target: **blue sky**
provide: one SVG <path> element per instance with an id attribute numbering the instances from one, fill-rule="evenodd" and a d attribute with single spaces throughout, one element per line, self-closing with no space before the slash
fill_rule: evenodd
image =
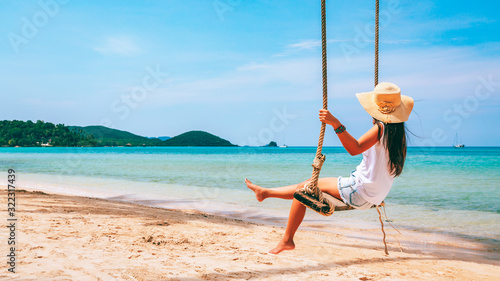
<path id="1" fill-rule="evenodd" d="M 0 31 L 1 91 L 3 106 L 0 119 L 37 120 L 83 126 L 100 124 L 146 136 L 173 136 L 191 130 L 205 130 L 239 144 L 262 145 L 272 140 L 290 145 L 316 145 L 320 124 L 316 115 L 321 105 L 321 78 L 319 1 L 224 0 L 148 1 L 88 1 L 64 0 L 18 1 L 7 0 L 0 3 Z M 395 83 L 416 101 L 414 111 L 406 126 L 419 137 L 412 137 L 412 145 L 450 146 L 457 132 L 467 145 L 499 146 L 500 132 L 496 124 L 500 117 L 500 41 L 499 4 L 494 1 L 411 1 L 381 0 L 381 46 L 379 80 Z M 355 93 L 373 90 L 373 41 L 374 1 L 327 1 L 329 74 L 329 105 L 332 112 L 344 123 L 351 134 L 358 137 L 371 126 L 371 119 L 356 101 Z M 326 145 L 341 145 L 331 129 L 325 140 Z"/>

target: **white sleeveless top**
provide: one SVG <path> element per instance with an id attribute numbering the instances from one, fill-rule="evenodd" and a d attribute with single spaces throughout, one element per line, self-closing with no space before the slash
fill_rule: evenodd
<path id="1" fill-rule="evenodd" d="M 362 153 L 363 157 L 362 162 L 358 165 L 354 174 L 358 184 L 357 191 L 365 200 L 373 204 L 379 205 L 385 198 L 388 194 L 393 184 L 394 178 L 390 173 L 389 166 L 389 156 L 388 152 L 382 143 L 379 141 L 366 151 Z M 382 130 L 382 135 L 380 139 L 383 139 L 383 127 Z"/>

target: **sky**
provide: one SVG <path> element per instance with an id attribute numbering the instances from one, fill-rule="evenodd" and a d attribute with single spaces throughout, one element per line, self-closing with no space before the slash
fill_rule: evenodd
<path id="1" fill-rule="evenodd" d="M 240 145 L 263 145 L 272 141 L 293 146 L 316 146 L 320 128 L 318 110 L 322 107 L 320 1 L 236 0 L 189 0 L 97 1 L 57 0 L 21 1 L 5 0 L 0 2 L 0 78 L 2 107 L 0 120 L 35 120 L 81 126 L 102 125 L 148 137 L 173 136 L 192 130 L 204 130 Z M 490 0 L 464 1 L 416 1 L 382 0 L 380 8 L 380 58 L 379 81 L 393 82 L 416 101 L 414 109 L 406 126 L 411 131 L 410 146 L 451 146 L 456 135 L 468 146 L 500 146 L 500 131 L 496 122 L 500 121 L 500 40 L 499 3 Z M 371 118 L 358 103 L 354 93 L 373 91 L 374 37 L 374 0 L 327 1 L 329 108 L 354 137 L 359 137 L 371 127 Z M 341 145 L 330 127 L 325 139 L 325 146 Z"/>

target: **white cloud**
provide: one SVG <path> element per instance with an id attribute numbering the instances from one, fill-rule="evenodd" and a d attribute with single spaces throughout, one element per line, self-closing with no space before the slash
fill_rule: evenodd
<path id="1" fill-rule="evenodd" d="M 315 40 L 309 39 L 287 45 L 282 52 L 274 55 L 273 57 L 284 57 L 309 51 L 315 51 L 320 50 L 322 46 L 321 44 L 321 40 Z M 421 41 L 420 39 L 408 39 L 386 40 L 382 39 L 379 43 L 386 44 L 406 44 L 413 43 Z M 328 39 L 327 44 L 337 43 L 354 42 L 358 39 L 352 38 L 346 39 Z M 361 42 L 371 43 L 375 41 L 374 40 L 365 40 Z"/>
<path id="2" fill-rule="evenodd" d="M 236 69 L 239 71 L 247 71 L 258 70 L 267 69 L 271 67 L 269 64 L 260 64 L 253 62 L 250 63 L 242 66 L 241 66 Z"/>
<path id="3" fill-rule="evenodd" d="M 216 77 L 196 79 L 188 78 L 167 84 L 161 89 L 152 93 L 151 103 L 157 105 L 170 105 L 180 103 L 189 103 L 196 102 L 211 103 L 257 101 L 273 101 L 287 99 L 310 99 L 311 95 L 302 96 L 303 92 L 315 87 L 321 79 L 320 74 L 321 68 L 319 59 L 315 58 L 281 60 L 259 64 L 253 63 L 245 64 L 231 71 Z"/>
<path id="4" fill-rule="evenodd" d="M 433 8 L 425 12 L 419 11 L 416 6 L 415 9 L 410 9 L 406 10 L 391 22 L 389 24 L 385 29 L 387 34 L 392 37 L 401 38 L 405 38 L 409 37 L 417 41 L 429 41 L 430 43 L 441 40 L 446 39 L 456 40 L 458 38 L 447 38 L 450 31 L 461 31 L 476 27 L 480 27 L 497 22 L 496 20 L 481 16 L 477 16 L 464 14 L 459 14 L 447 17 L 443 16 L 434 18 L 428 16 L 428 13 L 433 13 Z M 414 1 L 411 3 L 418 3 L 421 1 Z M 382 39 L 385 37 L 382 34 Z"/>
<path id="5" fill-rule="evenodd" d="M 475 17 L 467 15 L 459 15 L 454 17 L 435 20 L 430 22 L 433 28 L 437 28 L 444 31 L 465 29 L 484 24 L 487 24 L 495 22 L 494 20 L 491 20 L 485 17 Z"/>
<path id="6" fill-rule="evenodd" d="M 303 102 L 321 99 L 321 58 L 316 56 L 297 58 L 272 58 L 261 63 L 250 62 L 225 73 L 211 77 L 182 77 L 166 84 L 152 93 L 148 102 L 151 106 L 161 106 L 177 104 L 200 103 L 208 104 L 221 103 L 243 103 L 248 101 L 261 102 Z M 464 98 L 472 94 L 479 83 L 479 77 L 488 77 L 492 74 L 500 73 L 500 57 L 482 57 L 484 46 L 463 48 L 435 47 L 424 49 L 403 49 L 381 53 L 380 61 L 379 80 L 393 82 L 399 85 L 405 93 L 417 99 L 436 100 Z M 348 61 L 338 53 L 329 57 L 329 94 L 332 99 L 345 98 L 354 98 L 354 93 L 373 90 L 373 54 L 358 55 Z M 493 77 L 494 81 L 498 81 L 500 77 Z"/>
<path id="7" fill-rule="evenodd" d="M 293 49 L 298 51 L 305 50 L 311 50 L 319 48 L 321 45 L 321 41 L 319 40 L 306 40 L 301 42 L 295 43 L 288 45 L 288 48 Z"/>
<path id="8" fill-rule="evenodd" d="M 141 53 L 141 50 L 134 41 L 133 39 L 127 36 L 116 36 L 114 37 L 108 37 L 105 41 L 101 46 L 94 47 L 93 49 L 98 52 L 105 55 L 114 54 L 129 56 Z"/>
<path id="9" fill-rule="evenodd" d="M 316 40 L 308 39 L 309 40 L 304 40 L 299 42 L 286 45 L 283 51 L 279 53 L 274 55 L 274 57 L 283 57 L 302 52 L 307 50 L 308 51 L 315 50 L 321 47 L 321 42 L 320 40 Z"/>

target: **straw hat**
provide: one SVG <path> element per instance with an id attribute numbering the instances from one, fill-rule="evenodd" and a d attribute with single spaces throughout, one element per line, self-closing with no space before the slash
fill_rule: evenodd
<path id="1" fill-rule="evenodd" d="M 399 123 L 407 121 L 414 105 L 414 102 L 412 98 L 407 96 L 401 95 L 401 91 L 399 87 L 393 83 L 383 82 L 376 86 L 373 92 L 359 93 L 356 95 L 360 103 L 367 112 L 373 117 L 385 123 Z"/>

